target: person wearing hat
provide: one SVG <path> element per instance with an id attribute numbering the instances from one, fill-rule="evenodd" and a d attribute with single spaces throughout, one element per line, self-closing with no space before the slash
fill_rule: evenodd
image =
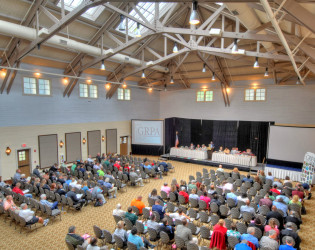
<path id="1" fill-rule="evenodd" d="M 282 238 L 286 236 L 289 236 L 293 238 L 295 242 L 295 246 L 294 246 L 297 250 L 301 249 L 300 248 L 301 239 L 297 233 L 293 231 L 293 223 L 291 222 L 287 222 L 285 226 L 285 229 L 281 230 L 280 235 L 280 242 L 282 242 Z"/>

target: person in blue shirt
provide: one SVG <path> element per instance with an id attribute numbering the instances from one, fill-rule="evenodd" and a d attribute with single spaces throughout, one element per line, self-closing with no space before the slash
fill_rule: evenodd
<path id="1" fill-rule="evenodd" d="M 238 200 L 236 194 L 235 196 L 234 191 L 232 188 L 231 192 L 226 194 L 226 199 L 229 199 L 230 198 L 234 200 L 236 205 L 237 205 Z"/>
<path id="2" fill-rule="evenodd" d="M 145 161 L 143 167 L 150 170 L 152 169 L 152 167 L 147 160 L 146 163 Z"/>
<path id="3" fill-rule="evenodd" d="M 278 195 L 277 197 L 276 195 L 276 200 L 277 200 L 281 198 L 282 198 L 282 199 L 287 205 L 290 201 L 290 198 L 284 195 Z"/>
<path id="4" fill-rule="evenodd" d="M 39 197 L 41 198 L 40 203 L 44 205 L 46 205 L 52 209 L 53 210 L 58 208 L 58 201 L 57 201 L 53 203 L 52 203 L 48 201 L 47 200 L 46 194 L 43 194 Z"/>
<path id="5" fill-rule="evenodd" d="M 148 240 L 143 237 L 138 236 L 137 233 L 137 229 L 134 227 L 133 227 L 130 234 L 129 234 L 128 238 L 128 242 L 130 242 L 137 246 L 137 250 L 140 250 L 141 247 L 144 247 L 149 248 L 147 247 L 154 248 L 155 246 L 156 245 L 152 245 Z"/>
<path id="6" fill-rule="evenodd" d="M 288 207 L 287 204 L 285 204 L 282 198 L 280 198 L 278 199 L 274 201 L 273 200 L 273 205 L 278 209 L 282 210 L 284 214 L 283 218 L 284 217 L 288 217 L 287 216 Z"/>
<path id="7" fill-rule="evenodd" d="M 250 174 L 248 174 L 247 177 L 243 178 L 242 181 L 243 182 L 248 182 L 246 181 L 253 183 L 253 180 L 250 176 Z"/>
<path id="8" fill-rule="evenodd" d="M 87 181 L 84 181 L 83 183 L 83 187 L 81 188 L 84 192 L 86 195 L 86 191 L 90 190 L 89 189 L 89 187 L 87 185 Z"/>
<path id="9" fill-rule="evenodd" d="M 166 162 L 160 162 L 159 167 L 161 164 L 164 168 L 164 172 L 168 172 L 169 170 L 168 171 L 168 166 Z"/>
<path id="10" fill-rule="evenodd" d="M 68 176 L 66 182 L 65 183 L 69 186 L 72 181 L 71 178 L 71 176 Z"/>
<path id="11" fill-rule="evenodd" d="M 255 232 L 255 228 L 253 227 L 248 227 L 247 230 L 247 234 L 243 234 L 240 239 L 241 241 L 246 240 L 250 242 L 256 246 L 256 248 L 259 248 L 259 244 L 258 239 L 254 236 Z"/>
<path id="12" fill-rule="evenodd" d="M 287 237 L 286 240 L 286 245 L 280 245 L 279 250 L 295 250 L 297 249 L 293 247 L 293 241 L 291 237 Z"/>
<path id="13" fill-rule="evenodd" d="M 252 250 L 252 248 L 248 246 L 248 244 L 247 240 L 242 240 L 240 244 L 239 242 L 236 246 L 235 244 L 234 250 Z"/>
<path id="14" fill-rule="evenodd" d="M 155 200 L 155 205 L 152 206 L 152 211 L 156 211 L 160 216 L 161 221 L 164 217 L 165 211 L 164 207 L 160 205 L 160 201 L 159 200 Z"/>
<path id="15" fill-rule="evenodd" d="M 272 183 L 274 181 L 274 177 L 273 177 L 271 172 L 268 172 L 268 176 L 267 174 L 266 179 L 268 179 L 272 180 Z"/>
<path id="16" fill-rule="evenodd" d="M 100 185 L 104 185 L 105 182 L 104 181 L 102 176 L 99 176 L 99 180 L 97 181 Z"/>

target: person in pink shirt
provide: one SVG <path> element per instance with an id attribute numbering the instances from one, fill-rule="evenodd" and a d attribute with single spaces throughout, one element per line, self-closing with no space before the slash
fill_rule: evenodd
<path id="1" fill-rule="evenodd" d="M 277 234 L 277 236 L 279 236 L 279 232 L 280 233 L 277 225 L 276 224 L 275 220 L 272 218 L 271 218 L 268 223 L 268 225 L 266 225 L 264 229 L 266 233 L 267 232 L 271 230 L 274 230 Z"/>
<path id="2" fill-rule="evenodd" d="M 15 211 L 17 208 L 18 210 L 18 208 L 15 203 L 14 204 L 13 197 L 10 195 L 9 194 L 6 198 L 6 201 L 5 199 L 3 206 L 4 204 L 4 210 L 6 210 L 6 211 L 10 209 L 10 210 Z"/>
<path id="3" fill-rule="evenodd" d="M 210 197 L 207 196 L 207 192 L 204 192 L 204 195 L 200 196 L 200 200 L 201 200 L 205 201 L 207 205 L 207 209 L 209 209 L 209 205 L 211 200 Z"/>
<path id="4" fill-rule="evenodd" d="M 165 184 L 161 187 L 161 191 L 162 191 L 166 192 L 168 197 L 169 197 L 169 193 L 171 192 L 171 188 L 169 187 L 167 183 L 163 183 Z"/>

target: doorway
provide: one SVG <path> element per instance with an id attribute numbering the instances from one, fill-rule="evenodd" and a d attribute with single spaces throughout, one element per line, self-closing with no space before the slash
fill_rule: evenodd
<path id="1" fill-rule="evenodd" d="M 120 155 L 128 155 L 128 136 L 123 136 L 121 137 L 120 138 Z"/>
<path id="2" fill-rule="evenodd" d="M 26 177 L 30 176 L 30 149 L 24 149 L 22 150 L 17 150 L 18 167 L 21 171 L 21 174 L 25 174 Z"/>

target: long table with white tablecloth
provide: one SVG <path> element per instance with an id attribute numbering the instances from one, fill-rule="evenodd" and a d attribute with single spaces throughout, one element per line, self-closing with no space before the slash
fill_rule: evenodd
<path id="1" fill-rule="evenodd" d="M 227 163 L 238 165 L 250 166 L 253 167 L 257 165 L 257 158 L 256 156 L 240 155 L 229 154 L 214 152 L 212 155 L 212 161 L 218 162 Z"/>
<path id="2" fill-rule="evenodd" d="M 172 147 L 170 151 L 170 155 L 172 156 L 181 157 L 187 158 L 198 159 L 204 160 L 208 158 L 207 153 L 207 151 L 199 150 L 193 150 L 182 148 L 180 148 Z"/>
<path id="3" fill-rule="evenodd" d="M 296 171 L 285 169 L 278 168 L 272 167 L 268 167 L 266 166 L 264 170 L 266 174 L 269 172 L 271 172 L 274 177 L 282 179 L 285 179 L 286 176 L 289 176 L 292 181 L 301 181 L 301 169 L 300 171 Z"/>

